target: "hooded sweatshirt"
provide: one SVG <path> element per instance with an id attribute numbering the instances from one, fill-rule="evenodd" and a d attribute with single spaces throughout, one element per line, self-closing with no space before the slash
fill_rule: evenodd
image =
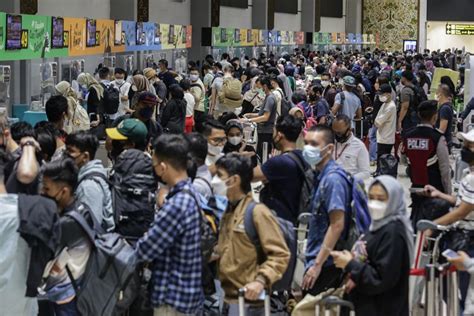
<path id="1" fill-rule="evenodd" d="M 92 178 L 88 178 L 88 175 L 95 173 L 103 174 L 107 179 L 107 172 L 100 160 L 92 160 L 82 167 L 80 168 L 78 178 L 79 183 L 76 192 L 76 197 L 78 201 L 87 205 L 99 223 L 101 223 L 103 228 L 107 231 L 112 231 L 115 226 L 113 212 L 111 191 L 107 182 L 99 176 L 96 176 Z"/>

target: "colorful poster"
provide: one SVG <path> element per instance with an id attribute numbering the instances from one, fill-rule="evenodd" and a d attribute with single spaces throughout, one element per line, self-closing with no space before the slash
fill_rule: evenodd
<path id="1" fill-rule="evenodd" d="M 249 44 L 247 38 L 247 29 L 240 29 L 240 46 L 249 46 Z"/>
<path id="2" fill-rule="evenodd" d="M 346 34 L 347 43 L 350 44 L 354 44 L 355 42 L 355 34 L 351 33 L 347 33 L 349 34 Z"/>
<path id="3" fill-rule="evenodd" d="M 187 34 L 186 37 L 186 48 L 191 48 L 192 46 L 192 26 L 190 25 L 188 25 L 186 29 Z"/>
<path id="4" fill-rule="evenodd" d="M 264 45 L 259 43 L 263 43 L 263 41 L 260 41 L 259 36 L 259 30 L 255 29 L 252 29 L 252 36 L 253 42 L 253 46 L 257 46 L 262 45 Z"/>
<path id="5" fill-rule="evenodd" d="M 362 44 L 362 34 L 358 33 L 357 35 L 356 33 L 356 44 Z"/>
<path id="6" fill-rule="evenodd" d="M 294 36 L 295 38 L 295 44 L 298 45 L 304 45 L 305 43 L 305 33 L 303 32 L 295 32 Z"/>
<path id="7" fill-rule="evenodd" d="M 362 34 L 362 44 L 368 44 L 368 34 Z"/>

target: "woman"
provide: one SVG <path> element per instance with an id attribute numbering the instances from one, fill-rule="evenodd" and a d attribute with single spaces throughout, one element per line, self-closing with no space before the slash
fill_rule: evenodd
<path id="1" fill-rule="evenodd" d="M 70 84 L 66 81 L 60 81 L 55 87 L 58 93 L 68 99 L 68 109 L 67 113 L 68 119 L 64 126 L 64 131 L 69 134 L 77 131 L 90 129 L 90 121 L 86 110 L 81 106 L 77 97 L 77 93 L 73 90 Z"/>
<path id="2" fill-rule="evenodd" d="M 354 245 L 352 253 L 348 251 L 331 251 L 336 267 L 343 269 L 349 275 L 348 288 L 350 292 L 349 297 L 354 303 L 357 315 L 372 316 L 409 316 L 409 272 L 414 250 L 413 239 L 413 232 L 407 215 L 403 188 L 396 179 L 390 176 L 381 176 L 376 178 L 369 188 L 369 210 L 373 220 L 368 233 Z"/>
<path id="3" fill-rule="evenodd" d="M 133 111 L 135 108 L 135 106 L 138 100 L 138 98 L 141 92 L 150 92 L 150 87 L 149 82 L 145 76 L 140 74 L 139 74 L 132 76 L 132 85 L 129 91 L 129 100 L 131 100 L 130 105 L 130 107 Z"/>
<path id="4" fill-rule="evenodd" d="M 243 137 L 243 127 L 241 123 L 236 119 L 232 119 L 226 122 L 226 130 L 227 142 L 223 150 L 224 154 L 232 152 L 237 152 L 242 155 L 251 158 L 251 162 L 253 168 L 257 166 L 257 158 L 255 149 L 252 145 L 247 145 Z"/>
<path id="5" fill-rule="evenodd" d="M 101 120 L 100 114 L 104 113 L 103 112 L 103 107 L 104 89 L 100 83 L 89 73 L 81 73 L 78 77 L 77 82 L 78 80 L 79 85 L 83 87 L 87 92 L 85 99 L 87 103 L 87 113 L 89 114 L 91 122 L 90 125 L 92 127 L 96 127 L 100 124 Z"/>
<path id="6" fill-rule="evenodd" d="M 184 99 L 184 91 L 178 84 L 174 84 L 169 87 L 171 98 L 167 103 L 163 109 L 161 115 L 161 124 L 164 130 L 170 133 L 179 134 L 184 132 L 185 128 L 186 106 L 186 102 Z"/>

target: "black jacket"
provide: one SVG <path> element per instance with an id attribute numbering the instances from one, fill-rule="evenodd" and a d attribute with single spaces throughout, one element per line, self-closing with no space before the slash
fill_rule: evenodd
<path id="1" fill-rule="evenodd" d="M 186 101 L 182 99 L 176 99 L 174 98 L 168 101 L 168 103 L 164 107 L 161 114 L 161 124 L 164 130 L 170 133 L 179 134 L 184 132 L 186 112 Z"/>
<path id="2" fill-rule="evenodd" d="M 37 289 L 41 284 L 43 272 L 48 262 L 53 259 L 60 245 L 61 231 L 60 221 L 56 205 L 52 200 L 39 196 L 31 196 L 20 194 L 18 198 L 18 206 L 20 223 L 18 232 L 31 249 L 31 254 L 27 280 L 27 284 L 26 297 L 37 297 Z"/>
<path id="3" fill-rule="evenodd" d="M 409 316 L 409 303 L 408 299 L 409 293 L 409 277 L 410 263 L 409 254 L 404 237 L 403 225 L 399 220 L 388 224 L 374 232 L 369 232 L 364 238 L 368 255 L 368 263 L 363 263 L 353 260 L 346 266 L 346 272 L 350 273 L 352 279 L 356 285 L 350 294 L 350 298 L 354 303 L 356 310 L 356 315 L 373 316 Z"/>

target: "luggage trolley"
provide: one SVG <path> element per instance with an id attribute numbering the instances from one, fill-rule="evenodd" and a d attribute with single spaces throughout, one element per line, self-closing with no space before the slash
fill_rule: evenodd
<path id="1" fill-rule="evenodd" d="M 456 269 L 448 263 L 442 264 L 438 262 L 440 255 L 440 241 L 447 233 L 458 228 L 458 222 L 448 226 L 439 225 L 429 220 L 420 220 L 417 224 L 418 232 L 416 236 L 415 251 L 415 258 L 410 271 L 410 314 L 414 316 L 421 316 L 419 315 L 432 316 L 459 315 L 459 310 L 458 279 Z M 437 237 L 425 237 L 425 230 L 431 230 L 439 233 Z M 444 293 L 445 289 L 443 279 L 446 279 L 446 293 Z M 447 299 L 443 303 L 443 298 Z"/>

